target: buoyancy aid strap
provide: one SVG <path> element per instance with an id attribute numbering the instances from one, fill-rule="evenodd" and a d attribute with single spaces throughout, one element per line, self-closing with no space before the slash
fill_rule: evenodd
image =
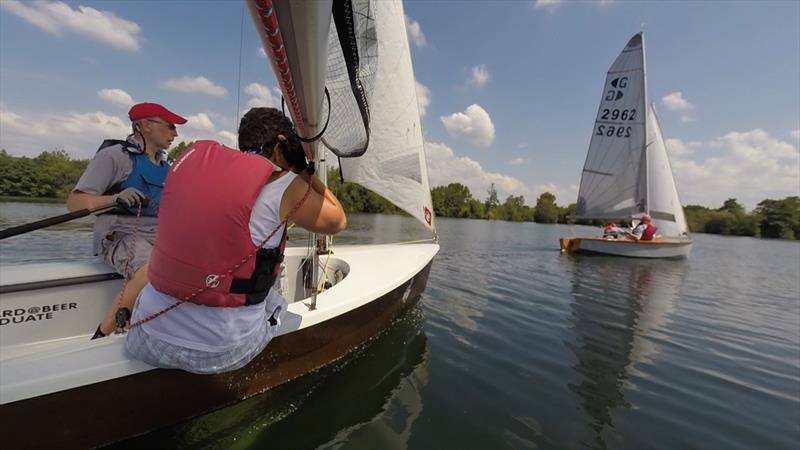
<path id="1" fill-rule="evenodd" d="M 131 143 L 125 140 L 107 139 L 102 142 L 97 151 L 100 151 L 111 146 L 120 145 L 122 149 L 130 153 L 141 153 L 139 152 L 133 152 L 129 149 L 134 148 L 139 148 Z"/>
<path id="2" fill-rule="evenodd" d="M 231 283 L 230 292 L 236 294 L 246 294 L 246 305 L 258 304 L 264 301 L 269 291 L 275 283 L 280 273 L 280 268 L 284 258 L 284 253 L 287 237 L 287 228 L 284 224 L 284 229 L 280 244 L 277 248 L 265 249 L 259 249 L 256 255 L 255 267 L 252 276 L 246 279 L 238 278 L 234 278 Z"/>

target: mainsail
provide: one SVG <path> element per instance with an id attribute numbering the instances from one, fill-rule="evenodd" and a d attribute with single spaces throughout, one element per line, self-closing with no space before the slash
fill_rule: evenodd
<path id="1" fill-rule="evenodd" d="M 645 142 L 646 99 L 644 45 L 643 34 L 633 36 L 608 71 L 581 180 L 575 216 L 584 218 L 615 219 L 630 217 L 647 211 L 647 192 Z"/>

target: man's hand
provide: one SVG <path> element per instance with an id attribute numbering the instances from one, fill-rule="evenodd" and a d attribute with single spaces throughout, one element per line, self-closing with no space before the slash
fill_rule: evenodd
<path id="1" fill-rule="evenodd" d="M 113 201 L 123 206 L 130 208 L 140 205 L 144 206 L 147 204 L 148 200 L 147 196 L 139 190 L 133 187 L 129 187 L 112 196 Z"/>

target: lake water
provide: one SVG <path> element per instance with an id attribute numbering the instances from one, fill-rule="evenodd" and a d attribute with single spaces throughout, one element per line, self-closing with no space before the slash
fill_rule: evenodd
<path id="1" fill-rule="evenodd" d="M 118 448 L 167 448 L 506 449 L 542 448 L 547 449 L 795 449 L 800 441 L 800 243 L 696 234 L 690 260 L 662 261 L 559 254 L 558 237 L 579 232 L 596 234 L 595 228 L 439 218 L 441 251 L 434 262 L 422 302 L 378 337 L 334 365 L 229 408 L 125 443 Z M 3 266 L 29 261 L 90 259 L 90 221 L 84 220 L 0 242 L 0 262 Z M 348 230 L 333 243 L 389 242 L 425 236 L 412 219 L 394 216 L 351 215 Z M 0 203 L 0 228 L 64 212 L 63 205 Z"/>

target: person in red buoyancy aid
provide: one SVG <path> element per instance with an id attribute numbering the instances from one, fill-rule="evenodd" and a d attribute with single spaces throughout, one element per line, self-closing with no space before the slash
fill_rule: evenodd
<path id="1" fill-rule="evenodd" d="M 273 108 L 253 108 L 242 118 L 239 128 L 239 151 L 209 140 L 194 142 L 170 168 L 161 197 L 158 231 L 148 267 L 148 282 L 136 302 L 125 347 L 133 357 L 157 367 L 181 369 L 200 374 L 219 373 L 241 368 L 261 352 L 277 331 L 288 303 L 273 286 L 279 273 L 286 237 L 286 220 L 313 232 L 334 235 L 345 228 L 346 217 L 338 200 L 313 173 L 313 167 L 307 163 L 301 144 L 292 133 L 291 125 L 281 112 Z"/>
<path id="2" fill-rule="evenodd" d="M 655 239 L 657 228 L 652 222 L 652 220 L 649 214 L 644 214 L 641 218 L 641 222 L 634 228 L 633 232 L 628 235 L 631 239 L 638 241 L 651 241 Z"/>

